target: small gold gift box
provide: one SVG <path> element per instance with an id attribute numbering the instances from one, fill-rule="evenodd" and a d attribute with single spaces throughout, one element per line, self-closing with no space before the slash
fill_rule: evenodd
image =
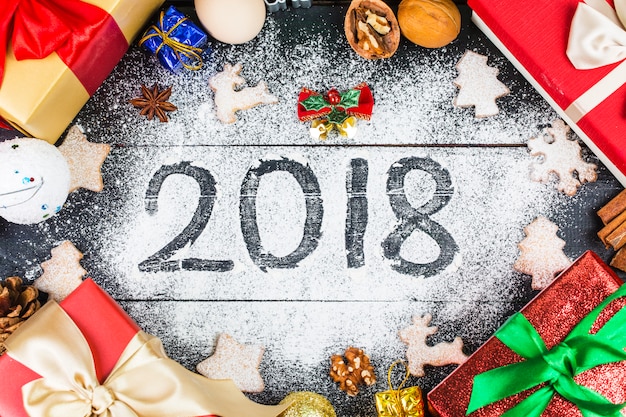
<path id="1" fill-rule="evenodd" d="M 409 376 L 409 370 L 406 364 L 402 359 L 393 363 L 390 367 L 388 373 L 388 383 L 391 390 L 380 392 L 375 394 L 376 408 L 379 417 L 424 417 L 424 406 L 421 389 L 417 386 L 402 388 Z M 406 370 L 405 378 L 397 389 L 394 389 L 391 380 L 391 374 L 394 367 L 399 363 L 403 364 Z"/>

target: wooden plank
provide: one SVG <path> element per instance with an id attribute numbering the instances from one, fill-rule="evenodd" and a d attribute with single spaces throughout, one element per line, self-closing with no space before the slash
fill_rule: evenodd
<path id="1" fill-rule="evenodd" d="M 162 337 L 171 356 L 191 369 L 211 353 L 218 333 L 229 332 L 241 342 L 267 346 L 261 367 L 267 390 L 251 398 L 274 404 L 292 390 L 313 390 L 328 395 L 340 416 L 374 416 L 372 393 L 386 390 L 385 373 L 391 362 L 405 355 L 405 346 L 396 336 L 414 314 L 431 313 L 440 330 L 429 342 L 449 341 L 461 335 L 470 354 L 510 315 L 531 298 L 530 277 L 512 271 L 525 225 L 541 214 L 557 224 L 570 260 L 591 248 L 608 261 L 612 255 L 595 236 L 602 224 L 595 212 L 622 188 L 601 165 L 597 183 L 586 184 L 573 199 L 558 193 L 552 186 L 529 181 L 530 158 L 524 143 L 556 117 L 552 110 L 469 21 L 469 9 L 463 8 L 464 28 L 458 40 L 442 50 L 423 50 L 403 41 L 394 59 L 372 62 L 361 61 L 348 47 L 342 34 L 343 6 L 316 7 L 271 15 L 261 35 L 248 45 L 236 47 L 213 43 L 206 68 L 196 73 L 170 74 L 135 45 L 77 118 L 91 140 L 115 145 L 104 166 L 105 191 L 97 194 L 82 190 L 70 195 L 65 208 L 51 220 L 30 227 L 0 222 L 0 273 L 35 279 L 41 272 L 39 265 L 58 242 L 69 238 L 85 255 L 82 265 L 147 331 Z M 377 103 L 371 123 L 359 121 L 359 132 L 353 141 L 333 136 L 323 143 L 308 137 L 308 125 L 295 118 L 296 96 L 301 86 L 323 91 L 331 86 L 347 89 L 363 81 L 370 83 Z M 467 48 L 487 55 L 513 93 L 499 100 L 501 113 L 491 119 L 474 119 L 473 110 L 453 108 L 455 64 Z M 212 94 L 206 81 L 227 62 L 243 62 L 246 80 L 251 86 L 264 79 L 281 102 L 241 112 L 235 125 L 222 125 L 213 117 Z M 372 357 L 380 382 L 355 399 L 347 398 L 327 376 L 330 356 L 351 345 L 362 347 Z M 172 101 L 179 107 L 167 124 L 145 121 L 126 101 L 138 94 L 139 83 L 175 86 Z M 426 378 L 408 380 L 429 390 L 454 368 L 429 368 Z"/>
<path id="2" fill-rule="evenodd" d="M 466 341 L 468 352 L 477 348 L 475 341 L 486 339 L 501 323 L 503 312 L 513 312 L 512 304 L 505 302 L 376 302 L 249 302 L 245 303 L 223 302 L 122 302 L 122 306 L 149 332 L 162 335 L 168 353 L 190 368 L 212 354 L 217 337 L 222 332 L 227 332 L 241 343 L 262 345 L 266 348 L 260 366 L 266 387 L 262 393 L 250 395 L 254 400 L 265 403 L 276 403 L 290 392 L 306 390 L 321 393 L 332 401 L 338 416 L 363 417 L 375 415 L 373 393 L 387 390 L 386 371 L 391 362 L 404 356 L 406 345 L 398 338 L 398 331 L 411 325 L 411 316 L 432 313 L 435 318 L 431 324 L 439 326 L 439 332 L 429 338 L 429 343 L 435 344 L 459 336 Z M 341 354 L 350 345 L 358 346 L 370 355 L 378 381 L 375 385 L 363 388 L 356 398 L 347 397 L 328 376 L 331 354 Z M 427 376 L 419 379 L 411 378 L 408 384 L 430 389 L 454 367 L 448 366 L 440 368 L 427 367 Z M 436 317 L 447 317 L 443 321 Z"/>
<path id="3" fill-rule="evenodd" d="M 64 226 L 66 234 L 79 233 L 78 241 L 88 241 L 99 259 L 92 269 L 117 299 L 270 300 L 371 300 L 434 299 L 509 300 L 519 281 L 511 267 L 519 253 L 516 245 L 523 237 L 522 228 L 540 214 L 554 219 L 553 207 L 569 199 L 548 186 L 532 182 L 527 176 L 530 159 L 525 148 L 504 148 L 217 147 L 174 147 L 166 148 L 118 148 L 106 163 L 108 188 L 93 197 L 90 205 L 101 214 L 91 229 L 85 229 L 83 221 Z M 440 295 L 440 284 L 455 290 Z M 357 163 L 368 170 L 355 169 Z M 402 242 L 402 229 L 408 237 Z"/>
<path id="4" fill-rule="evenodd" d="M 206 64 L 201 71 L 172 74 L 162 68 L 155 57 L 147 55 L 141 47 L 134 46 L 75 120 L 91 134 L 91 140 L 128 145 L 260 145 L 407 144 L 469 144 L 523 144 L 556 118 L 556 114 L 502 55 L 470 21 L 469 9 L 462 7 L 463 27 L 459 38 L 443 49 L 418 48 L 403 37 L 397 53 L 389 60 L 364 60 L 348 46 L 343 30 L 344 6 L 292 10 L 269 15 L 262 31 L 255 39 L 239 47 L 212 41 L 210 54 L 205 54 Z M 325 142 L 309 138 L 309 122 L 300 122 L 296 116 L 298 92 L 304 87 L 323 93 L 334 86 L 343 92 L 363 82 L 369 83 L 375 102 L 371 122 L 359 121 L 355 139 L 344 138 L 333 132 Z M 510 95 L 497 100 L 501 114 L 488 118 L 475 118 L 474 108 L 458 109 L 452 104 L 458 90 L 452 82 L 458 75 L 455 65 L 468 49 L 487 56 L 489 65 L 500 70 L 499 78 L 513 91 Z M 244 65 L 241 74 L 249 87 L 265 80 L 271 93 L 278 97 L 280 103 L 263 105 L 237 113 L 238 121 L 233 124 L 224 124 L 216 119 L 212 93 L 207 81 L 227 63 Z M 140 84 L 174 86 L 170 101 L 178 107 L 167 124 L 153 123 L 141 117 L 127 101 L 140 94 Z"/>

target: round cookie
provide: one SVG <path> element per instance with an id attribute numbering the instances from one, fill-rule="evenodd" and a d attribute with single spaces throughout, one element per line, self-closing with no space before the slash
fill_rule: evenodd
<path id="1" fill-rule="evenodd" d="M 17 138 L 0 143 L 0 216 L 13 223 L 26 224 L 37 223 L 47 219 L 60 211 L 69 193 L 70 181 L 70 173 L 67 162 L 59 150 L 54 146 L 43 140 L 27 138 Z"/>

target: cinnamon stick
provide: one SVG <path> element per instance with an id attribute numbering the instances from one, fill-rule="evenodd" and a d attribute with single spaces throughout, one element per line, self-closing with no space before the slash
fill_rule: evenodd
<path id="1" fill-rule="evenodd" d="M 610 246 L 615 250 L 621 249 L 626 243 L 626 223 L 622 223 L 612 232 L 606 237 L 606 243 Z"/>
<path id="2" fill-rule="evenodd" d="M 626 189 L 621 191 L 618 195 L 611 200 L 597 212 L 598 216 L 601 218 L 602 222 L 606 225 L 623 212 L 626 211 Z"/>
<path id="3" fill-rule="evenodd" d="M 614 218 L 604 227 L 597 233 L 598 236 L 608 249 L 611 245 L 612 246 L 609 242 L 609 236 L 621 227 L 626 229 L 626 211 L 624 211 L 618 215 Z"/>
<path id="4" fill-rule="evenodd" d="M 621 248 L 616 254 L 613 258 L 610 263 L 610 265 L 616 268 L 626 272 L 626 248 Z"/>

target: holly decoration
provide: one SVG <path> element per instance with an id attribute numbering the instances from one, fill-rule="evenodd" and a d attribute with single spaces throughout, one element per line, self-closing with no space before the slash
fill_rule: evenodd
<path id="1" fill-rule="evenodd" d="M 306 88 L 301 90 L 298 100 L 298 118 L 302 121 L 313 121 L 311 128 L 311 136 L 315 138 L 326 139 L 327 133 L 336 128 L 342 136 L 352 138 L 356 132 L 356 118 L 370 120 L 374 102 L 372 94 L 367 84 L 362 83 L 354 88 L 341 93 L 336 88 L 332 88 L 324 95 Z"/>

